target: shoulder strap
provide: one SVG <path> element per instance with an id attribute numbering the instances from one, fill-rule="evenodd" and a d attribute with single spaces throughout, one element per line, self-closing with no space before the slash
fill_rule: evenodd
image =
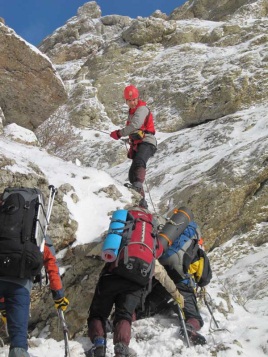
<path id="1" fill-rule="evenodd" d="M 144 121 L 144 125 L 147 126 L 148 122 L 151 112 L 149 108 L 147 107 L 149 111 L 149 112 L 146 117 Z"/>

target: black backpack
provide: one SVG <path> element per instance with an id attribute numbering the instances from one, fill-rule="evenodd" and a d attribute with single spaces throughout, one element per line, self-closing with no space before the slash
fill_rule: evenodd
<path id="1" fill-rule="evenodd" d="M 39 274 L 43 265 L 43 254 L 45 233 L 47 222 L 44 206 L 44 200 L 43 195 L 40 190 L 35 188 L 15 187 L 5 189 L 1 197 L 0 204 L 0 276 L 6 276 L 24 278 L 31 278 Z"/>

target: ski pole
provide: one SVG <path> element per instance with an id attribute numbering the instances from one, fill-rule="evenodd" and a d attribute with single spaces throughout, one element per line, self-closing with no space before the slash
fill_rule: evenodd
<path id="1" fill-rule="evenodd" d="M 45 235 L 49 223 L 51 214 L 54 201 L 55 197 L 57 193 L 57 190 L 53 185 L 49 185 L 48 187 L 50 190 L 50 194 L 48 203 L 47 208 L 46 218 L 47 222 L 45 229 Z"/>
<path id="2" fill-rule="evenodd" d="M 64 338 L 65 348 L 65 353 L 64 357 L 71 357 L 70 353 L 69 344 L 69 340 L 68 333 L 69 333 L 67 325 L 65 320 L 63 311 L 60 309 L 58 309 L 58 314 L 60 321 L 62 325 Z"/>

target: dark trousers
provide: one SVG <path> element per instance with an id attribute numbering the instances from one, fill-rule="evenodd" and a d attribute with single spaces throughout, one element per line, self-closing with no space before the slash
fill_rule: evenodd
<path id="1" fill-rule="evenodd" d="M 141 317 L 152 316 L 155 314 L 161 313 L 164 314 L 171 310 L 174 304 L 168 304 L 168 301 L 173 298 L 160 283 L 154 279 L 153 288 L 146 298 L 145 305 L 145 311 L 138 311 L 137 318 Z M 178 283 L 180 284 L 176 284 L 178 289 L 184 298 L 184 310 L 185 318 L 186 322 L 190 319 L 194 318 L 199 321 L 200 327 L 202 327 L 204 323 L 199 311 L 195 294 L 193 287 L 188 286 L 183 283 Z"/>
<path id="2" fill-rule="evenodd" d="M 7 318 L 7 323 L 8 331 L 10 339 L 10 349 L 17 347 L 24 348 L 26 351 L 28 348 L 27 339 L 28 325 L 30 302 L 30 294 L 28 290 L 21 285 L 6 281 L 0 281 L 0 297 L 4 297 L 5 301 L 4 306 L 0 306 L 6 310 Z"/>
<path id="3" fill-rule="evenodd" d="M 115 306 L 114 319 L 113 323 L 115 328 L 114 331 L 114 343 L 121 342 L 128 345 L 130 340 L 132 316 L 133 315 L 138 304 L 140 303 L 144 288 L 139 285 L 117 275 L 102 275 L 100 278 L 95 290 L 94 296 L 89 310 L 88 325 L 88 333 L 91 340 L 93 342 L 95 337 L 100 336 L 106 336 L 106 320 L 108 319 L 114 304 Z"/>
<path id="4" fill-rule="evenodd" d="M 131 166 L 129 170 L 129 182 L 133 184 L 135 182 L 139 182 L 143 183 L 145 179 L 146 171 L 146 165 L 150 157 L 152 157 L 156 151 L 156 147 L 154 145 L 147 143 L 142 143 L 137 145 L 137 151 L 133 152 L 132 162 Z"/>

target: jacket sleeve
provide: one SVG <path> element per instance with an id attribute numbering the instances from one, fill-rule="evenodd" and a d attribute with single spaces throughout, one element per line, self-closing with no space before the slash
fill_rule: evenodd
<path id="1" fill-rule="evenodd" d="M 175 284 L 171 278 L 168 275 L 165 268 L 160 264 L 158 260 L 156 260 L 155 263 L 155 267 L 154 276 L 161 284 L 170 294 L 175 300 L 179 298 L 180 294 Z"/>
<path id="2" fill-rule="evenodd" d="M 57 300 L 63 297 L 64 297 L 64 293 L 61 278 L 59 273 L 59 269 L 55 254 L 55 250 L 53 245 L 49 237 L 46 237 L 45 241 L 44 254 L 44 265 L 49 278 L 49 285 L 52 293 L 53 299 Z"/>
<path id="3" fill-rule="evenodd" d="M 134 132 L 142 127 L 146 118 L 149 113 L 149 109 L 145 106 L 141 106 L 139 107 L 138 107 L 134 114 L 130 118 L 130 124 L 120 130 L 120 133 L 122 137 L 127 136 Z"/>

